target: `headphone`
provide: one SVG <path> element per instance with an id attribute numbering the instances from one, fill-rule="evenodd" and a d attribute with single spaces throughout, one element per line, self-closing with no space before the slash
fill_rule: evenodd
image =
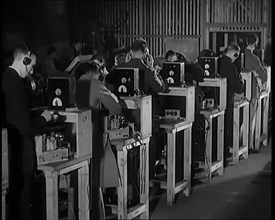
<path id="1" fill-rule="evenodd" d="M 26 67 L 27 66 L 31 63 L 32 59 L 30 58 L 31 54 L 31 53 L 28 49 L 27 45 L 25 43 L 21 42 L 24 47 L 25 48 L 27 52 L 27 57 L 26 55 L 23 59 L 23 63 Z"/>
<path id="2" fill-rule="evenodd" d="M 91 63 L 93 66 L 97 71 L 97 72 L 102 73 L 104 69 L 104 65 L 100 65 L 99 61 L 96 59 L 94 60 L 92 60 Z"/>

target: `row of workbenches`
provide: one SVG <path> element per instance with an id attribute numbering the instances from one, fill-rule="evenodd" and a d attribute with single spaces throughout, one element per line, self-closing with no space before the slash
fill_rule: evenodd
<path id="1" fill-rule="evenodd" d="M 176 97 L 185 102 L 184 117 L 169 117 L 168 114 L 158 119 L 159 128 L 165 130 L 167 137 L 167 164 L 167 178 L 163 180 L 157 179 L 149 179 L 149 144 L 151 136 L 152 118 L 148 120 L 148 115 L 151 115 L 151 96 L 145 96 L 127 97 L 121 100 L 124 109 L 138 111 L 139 117 L 138 128 L 141 133 L 139 137 L 131 137 L 112 140 L 111 143 L 116 147 L 118 168 L 119 168 L 120 183 L 117 189 L 118 197 L 116 205 L 109 205 L 102 203 L 103 211 L 107 207 L 111 208 L 111 212 L 119 219 L 132 219 L 138 217 L 149 219 L 149 187 L 159 187 L 167 190 L 167 205 L 172 206 L 175 201 L 175 195 L 183 191 L 187 197 L 191 192 L 191 159 L 192 137 L 192 124 L 194 120 L 195 98 L 195 86 L 185 86 L 183 87 L 171 87 L 169 93 L 159 93 L 163 98 Z M 59 176 L 73 172 L 77 172 L 78 208 L 72 217 L 76 216 L 80 219 L 90 219 L 91 195 L 91 165 L 92 153 L 81 152 L 77 157 L 56 162 L 39 164 L 38 169 L 43 171 L 46 181 L 46 219 L 58 219 L 59 211 L 58 204 Z M 268 117 L 271 69 L 268 68 L 269 77 L 268 85 L 257 100 L 258 104 L 256 122 L 256 131 L 255 136 L 249 135 L 249 112 L 251 96 L 251 72 L 243 72 L 242 76 L 245 81 L 246 88 L 242 98 L 235 101 L 234 106 L 233 136 L 232 163 L 237 164 L 240 157 L 247 158 L 250 148 L 259 152 L 262 143 L 266 145 L 268 137 Z M 198 164 L 207 170 L 207 176 L 210 182 L 213 172 L 223 176 L 224 169 L 223 165 L 224 143 L 224 115 L 226 107 L 226 89 L 227 84 L 225 78 L 205 78 L 204 82 L 200 82 L 198 86 L 207 87 L 217 87 L 219 92 L 216 107 L 201 110 L 200 114 L 204 116 L 205 122 L 205 137 L 206 149 L 205 160 Z M 128 175 L 132 175 L 128 170 L 128 152 L 137 148 L 139 152 L 139 184 L 139 203 L 129 208 L 127 200 L 128 190 Z M 86 110 L 75 110 L 67 112 L 59 112 L 66 117 L 65 122 L 77 125 L 72 130 L 76 137 L 77 145 L 81 138 L 85 141 L 83 133 L 92 134 L 88 132 L 87 125 L 91 112 Z M 2 129 L 2 219 L 5 219 L 5 196 L 8 189 L 8 178 L 7 133 L 6 129 Z M 179 131 L 184 133 L 184 141 L 182 145 L 183 152 L 183 175 L 181 180 L 177 181 L 175 177 L 176 169 L 176 138 Z M 166 109 L 170 113 L 174 111 L 178 114 L 173 104 L 167 104 Z M 213 142 L 217 143 L 215 161 L 213 161 Z M 38 154 L 44 153 L 40 145 L 41 149 L 37 149 Z"/>

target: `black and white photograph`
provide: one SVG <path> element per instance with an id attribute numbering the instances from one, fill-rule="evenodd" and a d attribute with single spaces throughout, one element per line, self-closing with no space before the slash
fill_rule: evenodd
<path id="1" fill-rule="evenodd" d="M 272 96 L 271 79 L 272 57 L 272 0 L 111 0 L 55 1 L 29 0 L 25 1 L 4 1 L 1 7 L 1 113 L 2 139 L 2 220 L 82 220 L 131 219 L 272 219 Z"/>

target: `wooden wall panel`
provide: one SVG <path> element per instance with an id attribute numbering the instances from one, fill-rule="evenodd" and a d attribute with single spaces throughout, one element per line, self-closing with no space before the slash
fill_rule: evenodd
<path id="1" fill-rule="evenodd" d="M 207 39 L 207 34 L 201 32 L 207 30 L 211 27 L 218 27 L 235 26 L 235 30 L 242 30 L 250 26 L 261 27 L 266 26 L 270 27 L 271 17 L 267 17 L 271 12 L 271 0 L 118 0 L 114 1 L 110 0 L 102 0 L 100 4 L 103 6 L 99 7 L 100 13 L 100 23 L 106 25 L 111 25 L 120 19 L 123 13 L 127 12 L 129 15 L 125 24 L 118 28 L 116 36 L 120 45 L 130 46 L 133 41 L 139 37 L 143 37 L 148 41 L 150 50 L 153 56 L 160 56 L 165 54 L 164 40 L 168 37 L 174 37 L 175 39 L 198 38 L 205 36 Z M 200 50 L 206 47 L 207 43 L 200 46 Z M 201 16 L 205 16 L 203 19 Z M 199 40 L 198 42 L 203 42 Z"/>

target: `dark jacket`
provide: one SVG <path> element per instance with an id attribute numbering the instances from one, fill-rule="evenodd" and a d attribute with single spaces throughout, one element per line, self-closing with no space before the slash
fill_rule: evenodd
<path id="1" fill-rule="evenodd" d="M 33 171 L 36 166 L 36 158 L 34 140 L 33 136 L 43 133 L 46 129 L 46 121 L 44 117 L 40 116 L 36 118 L 32 119 L 31 118 L 29 107 L 28 93 L 25 84 L 16 71 L 12 68 L 8 67 L 2 76 L 2 89 L 5 113 L 5 125 L 8 130 L 8 142 L 11 148 L 15 148 L 18 149 L 18 156 L 22 162 L 22 167 L 24 172 Z"/>
<path id="2" fill-rule="evenodd" d="M 242 80 L 241 76 L 237 69 L 235 65 L 228 56 L 224 55 L 218 59 L 218 65 L 219 69 L 218 73 L 223 77 L 227 78 L 227 107 L 233 107 L 234 97 L 234 93 L 238 93 L 239 94 L 243 92 L 244 90 L 244 84 Z"/>

